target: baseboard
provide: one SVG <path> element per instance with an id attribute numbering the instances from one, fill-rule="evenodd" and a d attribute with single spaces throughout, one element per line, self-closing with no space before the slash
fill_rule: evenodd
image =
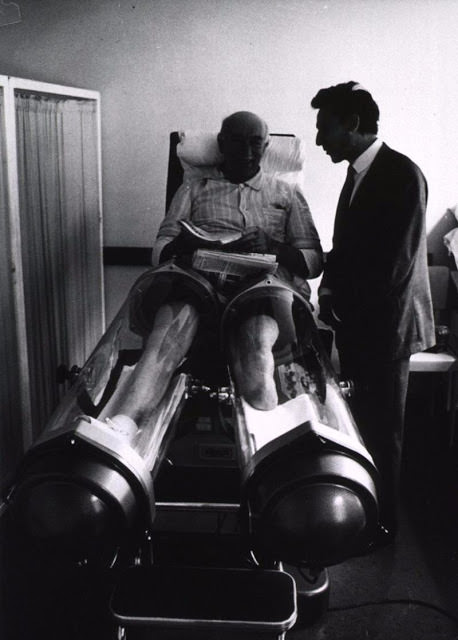
<path id="1" fill-rule="evenodd" d="M 104 265 L 118 265 L 151 266 L 152 247 L 117 247 L 105 246 L 103 249 L 103 259 Z"/>

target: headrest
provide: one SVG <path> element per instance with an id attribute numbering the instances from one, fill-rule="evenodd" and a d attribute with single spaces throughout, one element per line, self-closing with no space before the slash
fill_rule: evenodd
<path id="1" fill-rule="evenodd" d="M 177 154 L 186 171 L 188 167 L 201 168 L 211 167 L 221 163 L 222 157 L 218 147 L 217 134 L 211 132 L 195 131 L 179 132 L 180 140 L 177 146 Z M 270 135 L 269 144 L 260 164 L 266 173 L 284 173 L 299 172 L 303 169 L 304 159 L 303 146 L 300 139 L 292 136 L 280 136 Z"/>

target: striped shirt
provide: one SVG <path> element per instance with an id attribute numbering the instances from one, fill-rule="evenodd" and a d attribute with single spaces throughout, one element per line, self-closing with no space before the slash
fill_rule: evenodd
<path id="1" fill-rule="evenodd" d="M 320 241 L 306 200 L 298 186 L 286 182 L 272 175 L 264 174 L 261 169 L 252 179 L 240 184 L 233 184 L 224 177 L 221 171 L 215 169 L 204 178 L 182 184 L 175 195 L 168 212 L 159 229 L 153 252 L 153 264 L 158 264 L 161 250 L 181 232 L 178 220 L 189 219 L 197 226 L 209 232 L 228 231 L 243 231 L 248 227 L 256 226 L 261 228 L 275 240 L 289 244 L 302 252 L 311 278 L 317 277 L 322 271 L 322 254 Z M 278 274 L 295 284 L 303 293 L 308 295 L 309 287 L 304 278 L 292 275 L 280 266 Z"/>

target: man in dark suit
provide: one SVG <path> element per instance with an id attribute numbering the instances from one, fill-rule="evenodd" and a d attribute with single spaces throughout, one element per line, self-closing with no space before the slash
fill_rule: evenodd
<path id="1" fill-rule="evenodd" d="M 428 276 L 425 225 L 427 186 L 423 173 L 409 158 L 391 149 L 377 137 L 379 110 L 370 93 L 357 83 L 348 82 L 320 90 L 310 104 L 318 110 L 316 144 L 322 147 L 334 163 L 349 161 L 349 171 L 337 206 L 332 249 L 328 254 L 323 277 L 319 290 L 320 318 L 334 328 L 342 375 L 353 380 L 356 389 L 352 403 L 354 415 L 367 447 L 372 454 L 381 476 L 380 525 L 375 544 L 382 545 L 394 540 L 398 523 L 399 480 L 410 355 L 434 345 L 434 324 Z"/>

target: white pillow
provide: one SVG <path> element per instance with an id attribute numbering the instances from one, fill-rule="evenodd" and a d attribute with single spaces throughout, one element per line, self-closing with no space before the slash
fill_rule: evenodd
<path id="1" fill-rule="evenodd" d="M 196 167 L 205 167 L 219 165 L 222 161 L 222 156 L 218 148 L 217 137 L 217 133 L 199 131 L 183 131 L 179 132 L 180 141 L 177 146 L 177 154 L 181 162 Z"/>

